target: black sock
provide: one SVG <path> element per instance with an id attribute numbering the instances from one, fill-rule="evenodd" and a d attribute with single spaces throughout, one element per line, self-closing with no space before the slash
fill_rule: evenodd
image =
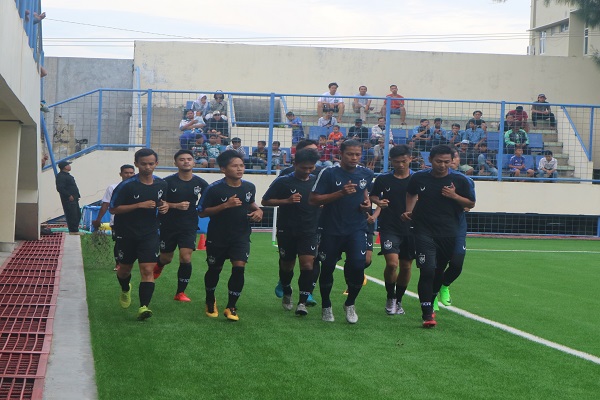
<path id="1" fill-rule="evenodd" d="M 394 282 L 385 282 L 385 286 L 387 294 L 387 299 L 394 299 L 396 298 L 396 294 L 395 287 L 396 283 Z"/>
<path id="2" fill-rule="evenodd" d="M 215 292 L 219 279 L 220 273 L 222 269 L 222 265 L 217 267 L 209 267 L 204 277 L 206 296 L 206 304 L 212 305 L 215 301 Z"/>
<path id="3" fill-rule="evenodd" d="M 319 283 L 320 291 L 322 302 L 322 307 L 325 308 L 331 307 L 330 295 L 333 285 L 333 273 L 335 269 L 335 264 L 330 267 L 323 266 L 319 279 Z"/>
<path id="4" fill-rule="evenodd" d="M 154 290 L 155 286 L 155 282 L 140 282 L 139 289 L 139 294 L 140 306 L 149 306 Z"/>
<path id="5" fill-rule="evenodd" d="M 344 305 L 349 306 L 354 305 L 357 297 L 362 288 L 362 284 L 364 279 L 364 268 L 353 268 L 346 264 L 344 268 L 344 273 L 347 286 L 348 295 Z"/>
<path id="6" fill-rule="evenodd" d="M 283 293 L 286 295 L 291 295 L 292 293 L 291 281 L 292 281 L 294 275 L 293 270 L 291 271 L 287 271 L 283 270 L 280 268 L 279 272 L 279 276 L 281 284 L 283 288 Z"/>
<path id="7" fill-rule="evenodd" d="M 396 288 L 396 296 L 397 302 L 401 303 L 402 301 L 403 295 L 404 295 L 407 288 L 408 287 L 404 286 L 397 285 Z"/>
<path id="8" fill-rule="evenodd" d="M 300 275 L 298 281 L 300 295 L 299 296 L 299 302 L 305 304 L 309 295 L 313 289 L 313 270 L 301 270 Z"/>
<path id="9" fill-rule="evenodd" d="M 117 278 L 118 280 L 120 285 L 123 292 L 126 292 L 130 290 L 129 286 L 131 278 L 131 273 L 129 276 L 125 278 L 120 278 L 117 274 Z"/>
<path id="10" fill-rule="evenodd" d="M 241 294 L 244 284 L 244 275 L 245 267 L 239 267 L 233 266 L 231 276 L 228 283 L 229 295 L 227 306 L 227 308 L 235 308 L 237 302 Z"/>
<path id="11" fill-rule="evenodd" d="M 192 263 L 180 263 L 178 271 L 178 276 L 177 293 L 181 293 L 184 292 L 188 285 L 191 276 L 192 270 Z"/>
<path id="12" fill-rule="evenodd" d="M 418 284 L 418 288 L 419 300 L 421 304 L 422 314 L 424 319 L 432 316 L 433 310 L 432 304 L 433 292 L 433 282 L 435 274 L 435 269 L 431 268 L 420 268 L 420 275 Z"/>
<path id="13" fill-rule="evenodd" d="M 316 256 L 313 264 L 312 277 L 312 285 L 311 294 L 312 292 L 316 286 L 319 279 L 320 274 L 321 270 L 321 266 L 320 262 Z"/>

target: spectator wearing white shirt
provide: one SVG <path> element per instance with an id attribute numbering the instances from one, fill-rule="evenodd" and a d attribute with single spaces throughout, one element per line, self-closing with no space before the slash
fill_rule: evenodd
<path id="1" fill-rule="evenodd" d="M 558 178 L 557 167 L 557 160 L 553 156 L 552 151 L 547 150 L 543 153 L 545 157 L 540 159 L 538 165 L 538 170 L 537 174 L 539 178 Z"/>
<path id="2" fill-rule="evenodd" d="M 337 121 L 341 123 L 343 115 L 345 108 L 344 100 L 341 94 L 337 92 L 338 84 L 334 82 L 329 84 L 329 91 L 324 93 L 318 100 L 318 106 L 317 113 L 319 117 L 322 117 L 323 113 L 330 110 L 338 113 Z"/>
<path id="3" fill-rule="evenodd" d="M 374 108 L 371 105 L 371 99 L 366 98 L 370 95 L 367 92 L 367 87 L 362 84 L 359 88 L 359 93 L 354 96 L 356 96 L 353 100 L 353 104 L 352 104 L 354 112 L 360 114 L 360 118 L 364 121 L 366 121 L 367 114 Z"/>

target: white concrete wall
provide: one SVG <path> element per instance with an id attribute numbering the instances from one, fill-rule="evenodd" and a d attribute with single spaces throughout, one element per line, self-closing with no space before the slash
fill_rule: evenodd
<path id="1" fill-rule="evenodd" d="M 591 215 L 600 215 L 600 185 L 582 184 L 567 184 L 499 182 L 476 182 L 477 201 L 476 212 L 531 213 L 546 214 Z M 118 170 L 122 164 L 133 164 L 133 152 L 98 151 L 78 159 L 72 164 L 72 174 L 75 178 L 82 195 L 80 205 L 86 205 L 101 199 L 107 186 L 119 181 Z M 52 171 L 48 170 L 43 173 L 40 189 L 43 200 L 41 214 L 44 221 L 63 214 Z M 256 184 L 259 201 L 275 176 L 255 175 L 247 174 L 244 178 Z M 222 178 L 221 173 L 200 173 L 201 177 L 210 183 Z M 157 171 L 157 175 L 163 177 L 174 172 Z M 159 160 L 161 165 L 172 165 L 170 160 Z M 574 199 L 585 199 L 585 201 L 574 201 Z"/>

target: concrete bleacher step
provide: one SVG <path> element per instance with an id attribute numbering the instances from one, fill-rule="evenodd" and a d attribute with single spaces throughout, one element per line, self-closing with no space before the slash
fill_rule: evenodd
<path id="1" fill-rule="evenodd" d="M 544 149 L 546 150 L 550 150 L 554 153 L 559 154 L 562 152 L 563 148 L 563 143 L 561 142 L 544 142 Z"/>
<path id="2" fill-rule="evenodd" d="M 534 132 L 542 134 L 543 141 L 546 142 L 558 142 L 558 133 L 555 131 L 543 131 L 539 132 Z"/>

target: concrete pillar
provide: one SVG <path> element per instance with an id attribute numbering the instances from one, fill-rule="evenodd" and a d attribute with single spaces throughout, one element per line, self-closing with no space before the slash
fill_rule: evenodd
<path id="1" fill-rule="evenodd" d="M 17 121 L 0 121 L 0 141 L 2 144 L 0 147 L 0 164 L 2 172 L 2 178 L 0 181 L 0 203 L 3 207 L 3 212 L 0 213 L 0 251 L 12 251 L 15 244 L 15 232 L 18 177 L 21 136 L 21 124 Z"/>
<path id="2" fill-rule="evenodd" d="M 584 21 L 581 17 L 579 13 L 575 12 L 571 12 L 569 18 L 569 32 L 568 57 L 583 57 L 583 45 L 584 41 L 583 37 L 585 25 Z"/>

